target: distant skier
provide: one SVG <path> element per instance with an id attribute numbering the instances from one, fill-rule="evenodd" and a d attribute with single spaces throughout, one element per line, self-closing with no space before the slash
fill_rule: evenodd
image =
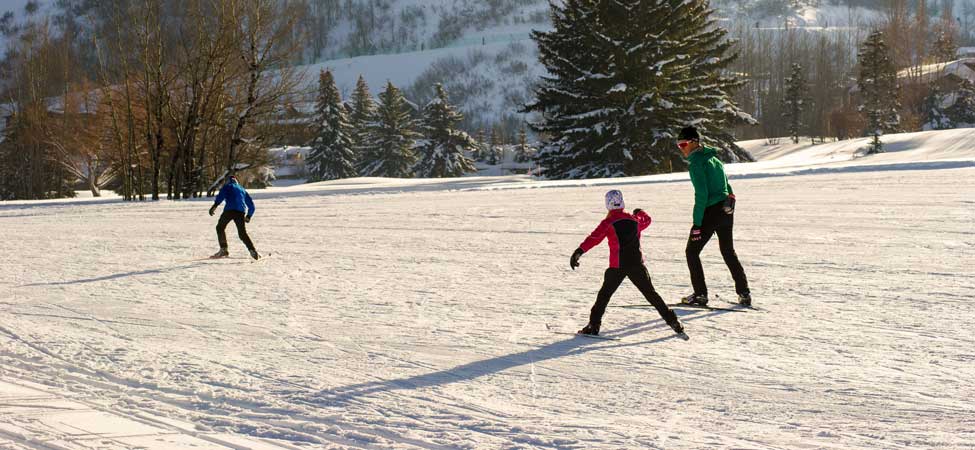
<path id="1" fill-rule="evenodd" d="M 668 325 L 678 334 L 686 339 L 683 327 L 676 315 L 666 304 L 653 287 L 649 273 L 645 265 L 640 243 L 641 234 L 652 222 L 651 217 L 641 209 L 635 209 L 632 214 L 625 212 L 622 193 L 618 190 L 611 190 L 605 194 L 605 204 L 609 212 L 607 216 L 574 252 L 570 260 L 570 266 L 573 270 L 579 266 L 579 258 L 585 253 L 607 238 L 610 251 L 609 268 L 605 271 L 603 284 L 592 307 L 589 322 L 579 333 L 590 335 L 598 335 L 605 310 L 612 296 L 625 278 L 629 279 L 655 308 Z"/>
<path id="2" fill-rule="evenodd" d="M 693 127 L 686 127 L 679 132 L 677 144 L 682 153 L 689 161 L 689 172 L 695 193 L 695 199 L 693 211 L 693 223 L 686 249 L 686 256 L 692 284 L 694 290 L 693 294 L 683 298 L 682 302 L 693 305 L 705 306 L 708 302 L 708 292 L 700 256 L 701 251 L 715 232 L 718 237 L 721 254 L 734 279 L 740 305 L 751 306 L 752 300 L 746 276 L 734 248 L 733 239 L 734 212 L 736 198 L 726 176 L 723 164 L 717 157 L 716 149 L 701 145 L 699 132 Z"/>
<path id="3" fill-rule="evenodd" d="M 218 221 L 216 228 L 220 250 L 210 258 L 223 258 L 229 256 L 228 247 L 225 230 L 229 222 L 233 221 L 237 228 L 238 236 L 248 249 L 252 258 L 256 260 L 261 258 L 247 233 L 245 224 L 249 222 L 255 211 L 255 206 L 252 199 L 246 191 L 238 182 L 237 177 L 232 174 L 219 192 L 209 212 L 212 217 L 220 204 L 226 199 L 226 206 Z"/>

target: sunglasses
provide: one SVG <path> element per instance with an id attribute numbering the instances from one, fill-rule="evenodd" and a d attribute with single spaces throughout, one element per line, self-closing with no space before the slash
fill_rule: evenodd
<path id="1" fill-rule="evenodd" d="M 677 141 L 677 146 L 682 150 L 691 145 L 692 141 L 688 140 Z"/>

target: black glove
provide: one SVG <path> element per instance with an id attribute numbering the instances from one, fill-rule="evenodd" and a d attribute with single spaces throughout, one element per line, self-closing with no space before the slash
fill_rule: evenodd
<path id="1" fill-rule="evenodd" d="M 573 270 L 580 265 L 579 263 L 579 259 L 585 252 L 581 248 L 577 248 L 572 255 L 570 259 L 570 266 Z"/>
<path id="2" fill-rule="evenodd" d="M 219 205 L 215 204 L 210 208 L 209 213 L 209 215 L 212 216 L 215 214 L 215 211 Z"/>
<path id="3" fill-rule="evenodd" d="M 695 225 L 696 226 L 692 226 L 690 233 L 690 241 L 700 241 L 702 237 L 702 232 L 700 227 Z"/>
<path id="4" fill-rule="evenodd" d="M 643 210 L 639 208 L 633 210 L 633 215 L 635 215 L 641 212 L 643 212 Z"/>
<path id="5" fill-rule="evenodd" d="M 729 215 L 734 213 L 736 199 L 734 194 L 730 194 L 724 202 L 723 207 L 724 212 Z"/>
<path id="6" fill-rule="evenodd" d="M 249 223 L 251 219 L 251 216 L 246 216 L 245 219 L 245 223 Z"/>

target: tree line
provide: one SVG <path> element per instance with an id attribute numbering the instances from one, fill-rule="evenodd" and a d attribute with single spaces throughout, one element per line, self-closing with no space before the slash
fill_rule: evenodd
<path id="1" fill-rule="evenodd" d="M 265 145 L 273 136 L 272 120 L 282 114 L 297 98 L 301 76 L 288 66 L 298 48 L 288 41 L 298 11 L 276 0 L 180 0 L 176 9 L 174 0 L 94 2 L 101 14 L 89 14 L 83 26 L 67 16 L 29 17 L 13 39 L 3 62 L 4 139 L 0 146 L 0 197 L 31 199 L 71 195 L 70 182 L 74 177 L 85 180 L 96 197 L 105 186 L 111 186 L 126 199 L 180 199 L 205 195 L 214 179 L 238 167 L 259 164 L 267 159 Z"/>
<path id="2" fill-rule="evenodd" d="M 499 162 L 498 150 L 513 132 L 480 131 L 473 138 L 457 126 L 464 119 L 448 101 L 444 86 L 435 86 L 423 108 L 411 104 L 391 82 L 375 100 L 362 79 L 347 103 L 341 100 L 330 74 L 321 73 L 313 124 L 309 133 L 301 108 L 310 94 L 293 64 L 307 48 L 295 33 L 309 3 L 268 0 L 123 0 L 114 2 L 58 0 L 64 14 L 40 17 L 33 13 L 16 30 L 0 67 L 3 137 L 0 143 L 0 198 L 47 198 L 73 195 L 73 180 L 82 179 L 95 195 L 108 186 L 129 200 L 190 198 L 207 194 L 221 177 L 240 168 L 267 166 L 267 147 L 287 136 L 308 135 L 312 140 L 311 165 L 315 180 L 349 176 L 456 176 L 473 170 L 472 161 Z M 721 28 L 707 1 L 633 0 L 606 2 L 568 1 L 552 7 L 553 31 L 532 33 L 548 73 L 539 80 L 525 109 L 535 133 L 544 142 L 536 160 L 554 178 L 634 175 L 682 170 L 684 163 L 672 143 L 673 133 L 681 126 L 695 124 L 727 160 L 750 160 L 734 141 L 751 137 L 808 136 L 815 140 L 873 135 L 878 152 L 882 133 L 975 123 L 975 87 L 965 83 L 951 88 L 925 82 L 925 66 L 954 58 L 960 35 L 950 2 L 939 7 L 940 19 L 931 21 L 923 0 L 909 9 L 905 0 L 892 0 L 884 20 L 871 27 L 811 30 L 793 29 Z M 519 159 L 531 153 L 524 129 L 519 135 Z M 9 29 L 0 18 L 0 32 Z"/>
<path id="3" fill-rule="evenodd" d="M 845 139 L 872 134 L 877 128 L 863 108 L 870 94 L 860 89 L 862 74 L 878 62 L 877 58 L 866 59 L 865 47 L 883 42 L 881 52 L 889 58 L 890 67 L 885 71 L 894 79 L 893 86 L 879 95 L 896 101 L 897 126 L 883 126 L 889 131 L 914 131 L 930 128 L 949 128 L 949 123 L 964 124 L 966 113 L 961 106 L 945 111 L 938 108 L 935 96 L 945 97 L 944 85 L 931 79 L 931 65 L 956 60 L 958 47 L 968 32 L 961 28 L 961 19 L 951 1 L 940 2 L 933 18 L 926 1 L 891 0 L 887 2 L 880 21 L 856 23 L 850 27 L 810 29 L 782 27 L 778 29 L 756 28 L 741 24 L 731 31 L 739 56 L 729 69 L 747 80 L 746 85 L 734 93 L 734 99 L 760 122 L 759 127 L 739 126 L 735 133 L 741 139 L 789 137 L 798 142 L 799 136 L 807 136 L 815 142 L 827 139 Z M 969 88 L 962 82 L 962 91 Z"/>
<path id="4" fill-rule="evenodd" d="M 492 131 L 491 145 L 485 147 L 483 133 L 476 139 L 457 127 L 464 117 L 450 102 L 445 88 L 440 84 L 434 85 L 434 98 L 421 108 L 407 100 L 399 88 L 389 81 L 375 101 L 364 78 L 360 76 L 348 102 L 342 100 L 331 71 L 322 70 L 319 77 L 319 87 L 312 124 L 313 135 L 306 163 L 310 182 L 362 176 L 409 178 L 414 177 L 456 177 L 476 171 L 474 161 L 483 161 L 489 164 L 500 164 L 501 137 L 497 128 Z M 519 144 L 516 148 L 516 160 L 529 160 L 532 151 L 527 142 L 527 133 L 523 130 L 519 135 Z"/>

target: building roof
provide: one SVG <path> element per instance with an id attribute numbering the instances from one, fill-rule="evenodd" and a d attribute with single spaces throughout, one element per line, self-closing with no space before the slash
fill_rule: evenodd
<path id="1" fill-rule="evenodd" d="M 914 68 L 904 69 L 898 72 L 898 79 L 920 77 L 921 81 L 926 82 L 937 80 L 949 75 L 953 75 L 959 78 L 969 80 L 975 83 L 975 58 L 964 58 L 954 61 L 927 65 Z"/>

